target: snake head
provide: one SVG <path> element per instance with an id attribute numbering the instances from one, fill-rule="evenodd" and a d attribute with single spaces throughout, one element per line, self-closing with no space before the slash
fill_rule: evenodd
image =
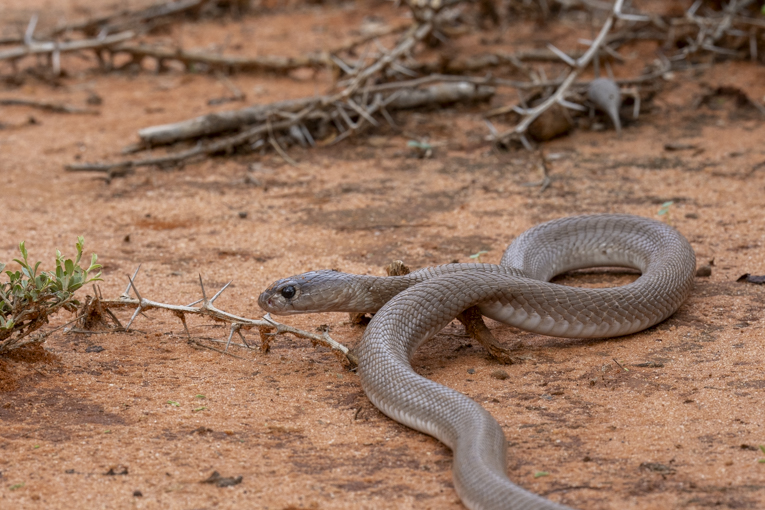
<path id="1" fill-rule="evenodd" d="M 331 270 L 321 270 L 305 273 L 276 281 L 261 294 L 258 301 L 259 306 L 265 311 L 279 315 L 285 315 L 326 311 L 334 306 L 329 307 L 323 303 L 330 303 L 337 307 L 337 282 L 341 273 Z"/>

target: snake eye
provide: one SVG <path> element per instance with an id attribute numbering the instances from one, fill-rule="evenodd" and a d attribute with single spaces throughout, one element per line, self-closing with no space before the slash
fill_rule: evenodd
<path id="1" fill-rule="evenodd" d="M 291 285 L 286 287 L 281 290 L 281 295 L 286 299 L 290 299 L 295 296 L 296 292 L 296 290 L 294 286 Z"/>

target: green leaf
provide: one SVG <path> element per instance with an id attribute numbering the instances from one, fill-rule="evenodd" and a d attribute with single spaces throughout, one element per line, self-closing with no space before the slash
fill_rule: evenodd
<path id="1" fill-rule="evenodd" d="M 14 491 L 12 490 L 16 490 L 25 486 L 25 484 L 23 483 L 18 483 L 10 486 L 9 485 L 9 490 Z"/>
<path id="2" fill-rule="evenodd" d="M 22 241 L 19 245 L 19 249 L 25 262 L 27 261 L 28 256 L 24 241 Z"/>
<path id="3" fill-rule="evenodd" d="M 65 262 L 65 274 L 69 276 L 73 275 L 74 273 L 74 267 L 75 267 L 74 263 L 71 259 L 67 259 Z"/>
<path id="4" fill-rule="evenodd" d="M 171 405 L 176 407 L 180 407 L 180 404 L 176 401 L 168 400 L 167 403 Z"/>
<path id="5" fill-rule="evenodd" d="M 666 214 L 669 212 L 669 208 L 675 203 L 672 201 L 668 201 L 664 203 L 663 203 L 660 208 L 657 215 L 661 216 Z"/>
<path id="6" fill-rule="evenodd" d="M 413 140 L 411 140 L 407 142 L 407 146 L 413 148 L 415 148 L 426 151 L 427 150 L 431 150 L 433 147 L 429 143 L 425 142 L 421 142 Z"/>
<path id="7" fill-rule="evenodd" d="M 542 477 L 549 476 L 550 473 L 545 471 L 538 471 L 534 473 L 534 478 L 538 478 Z"/>
<path id="8" fill-rule="evenodd" d="M 75 265 L 79 264 L 80 261 L 82 256 L 84 243 L 84 239 L 82 236 L 78 236 L 78 241 L 76 244 L 77 254 L 75 262 Z"/>
<path id="9" fill-rule="evenodd" d="M 765 454 L 765 445 L 759 445 L 760 450 Z"/>
<path id="10" fill-rule="evenodd" d="M 203 406 L 204 407 L 200 407 L 193 409 L 192 408 L 192 412 L 199 412 L 207 409 L 207 407 Z"/>
<path id="11" fill-rule="evenodd" d="M 89 272 L 94 270 L 101 269 L 101 265 L 97 264 L 97 254 L 93 253 L 91 257 L 91 261 L 90 266 L 87 270 Z"/>

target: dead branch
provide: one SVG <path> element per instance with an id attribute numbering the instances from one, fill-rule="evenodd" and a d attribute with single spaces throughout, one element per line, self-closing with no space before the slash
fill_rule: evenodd
<path id="1" fill-rule="evenodd" d="M 165 2 L 133 12 L 129 11 L 123 11 L 109 15 L 58 26 L 37 35 L 38 40 L 49 40 L 65 34 L 69 34 L 73 32 L 80 32 L 90 37 L 94 37 L 101 33 L 114 33 L 132 29 L 143 33 L 157 25 L 148 24 L 162 18 L 166 18 L 198 9 L 211 0 L 176 0 L 169 2 Z M 25 36 L 23 36 L 0 39 L 0 44 L 25 44 Z"/>
<path id="2" fill-rule="evenodd" d="M 171 124 L 152 126 L 138 131 L 141 145 L 148 147 L 170 144 L 180 141 L 218 134 L 240 128 L 247 125 L 267 122 L 272 116 L 294 113 L 308 107 L 318 107 L 329 102 L 330 96 L 321 96 L 282 101 L 265 105 L 256 105 L 237 110 L 210 114 Z M 461 80 L 455 83 L 442 84 L 424 89 L 413 88 L 426 82 L 403 82 L 391 84 L 387 87 L 370 87 L 369 92 L 373 93 L 398 89 L 402 91 L 387 104 L 388 109 L 395 110 L 415 108 L 430 105 L 438 105 L 452 103 L 485 100 L 495 92 L 491 87 L 477 86 Z M 318 112 L 308 118 L 314 119 L 322 117 Z"/>
<path id="3" fill-rule="evenodd" d="M 128 331 L 139 314 L 154 309 L 168 310 L 181 320 L 189 341 L 200 345 L 190 334 L 185 318 L 187 314 L 201 316 L 230 325 L 229 333 L 224 352 L 228 351 L 235 333 L 242 339 L 243 344 L 232 344 L 251 349 L 242 334 L 242 330 L 258 329 L 262 341 L 261 350 L 267 353 L 270 337 L 287 333 L 297 337 L 310 340 L 313 345 L 322 345 L 340 354 L 352 368 L 357 365 L 357 358 L 348 348 L 331 338 L 327 331 L 319 335 L 277 322 L 267 314 L 261 320 L 242 317 L 223 311 L 214 305 L 215 300 L 227 289 L 231 281 L 208 299 L 201 275 L 199 279 L 203 298 L 188 305 L 176 305 L 157 302 L 142 297 L 136 286 L 135 279 L 141 266 L 132 275 L 128 277 L 129 282 L 123 294 L 116 300 L 99 300 L 98 306 L 107 311 L 120 308 L 135 308 L 131 318 L 124 328 L 116 328 L 121 331 Z M 131 289 L 137 298 L 130 297 Z"/>
<path id="4" fill-rule="evenodd" d="M 268 137 L 269 131 L 287 131 L 294 126 L 304 126 L 308 120 L 343 120 L 347 125 L 346 129 L 335 141 L 344 138 L 357 131 L 367 123 L 375 122 L 373 116 L 385 110 L 399 110 L 432 105 L 484 100 L 494 94 L 494 88 L 476 85 L 466 82 L 436 84 L 425 89 L 399 90 L 385 96 L 377 92 L 371 103 L 364 104 L 361 97 L 349 98 L 344 102 L 328 103 L 328 96 L 287 101 L 264 107 L 252 107 L 231 112 L 227 115 L 211 114 L 179 123 L 148 128 L 139 132 L 143 144 L 149 146 L 206 136 L 239 127 L 251 120 L 259 122 L 236 134 L 222 137 L 208 143 L 200 143 L 193 148 L 168 155 L 109 163 L 69 164 L 64 168 L 68 171 L 108 172 L 132 168 L 155 165 L 164 166 L 173 165 L 199 157 L 206 156 L 249 144 Z M 288 117 L 276 122 L 270 121 L 271 116 Z M 295 114 L 291 112 L 299 107 L 304 108 Z"/>
<path id="5" fill-rule="evenodd" d="M 100 113 L 98 110 L 86 108 L 81 108 L 60 103 L 53 103 L 26 99 L 10 98 L 0 99 L 0 105 L 7 106 L 27 106 L 58 113 L 77 114 L 84 114 L 97 115 Z"/>
<path id="6" fill-rule="evenodd" d="M 107 172 L 117 169 L 133 168 L 147 166 L 170 166 L 196 158 L 210 155 L 224 151 L 230 150 L 238 146 L 248 143 L 252 143 L 268 132 L 268 125 L 258 125 L 235 135 L 219 139 L 209 143 L 200 144 L 192 149 L 164 156 L 152 157 L 143 159 L 109 163 L 73 164 L 64 166 L 66 171 L 98 171 Z M 272 124 L 273 129 L 287 129 L 298 122 L 314 108 L 309 106 L 293 118 Z"/>
<path id="7" fill-rule="evenodd" d="M 305 67 L 320 67 L 333 64 L 327 55 L 310 55 L 294 57 L 269 56 L 257 57 L 247 57 L 225 56 L 204 53 L 153 47 L 145 45 L 128 45 L 124 44 L 111 48 L 112 54 L 126 53 L 131 55 L 134 62 L 138 62 L 147 57 L 155 58 L 158 62 L 158 69 L 165 68 L 165 61 L 174 60 L 182 63 L 187 70 L 192 70 L 199 65 L 205 65 L 212 69 L 220 69 L 229 72 L 278 72 L 282 73 Z"/>
<path id="8" fill-rule="evenodd" d="M 166 61 L 179 61 L 187 70 L 191 70 L 200 65 L 229 72 L 270 72 L 283 73 L 306 67 L 317 68 L 328 67 L 341 68 L 332 57 L 349 51 L 356 47 L 378 38 L 401 32 L 408 29 L 411 25 L 398 25 L 384 28 L 373 31 L 360 38 L 327 51 L 302 56 L 290 57 L 279 56 L 243 57 L 216 55 L 202 52 L 156 47 L 143 44 L 139 45 L 124 44 L 111 48 L 112 54 L 126 53 L 132 56 L 134 62 L 139 62 L 148 56 L 157 60 L 159 69 L 163 69 Z"/>
<path id="9" fill-rule="evenodd" d="M 42 54 L 59 54 L 69 52 L 79 51 L 87 49 L 94 49 L 107 48 L 135 37 L 136 33 L 132 31 L 127 31 L 111 35 L 89 39 L 66 42 L 34 42 L 13 48 L 4 51 L 0 51 L 0 61 L 5 60 L 15 60 L 29 55 Z"/>
<path id="10" fill-rule="evenodd" d="M 299 99 L 281 101 L 265 105 L 255 105 L 241 109 L 210 114 L 175 123 L 148 127 L 138 131 L 141 145 L 147 147 L 171 144 L 180 141 L 213 135 L 237 129 L 250 124 L 264 123 L 277 112 L 282 112 L 286 114 L 295 113 L 318 104 L 321 100 L 317 98 L 303 98 Z"/>

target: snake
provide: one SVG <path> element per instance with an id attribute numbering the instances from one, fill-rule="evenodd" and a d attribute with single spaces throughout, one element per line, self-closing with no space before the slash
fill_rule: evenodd
<path id="1" fill-rule="evenodd" d="M 466 507 L 475 510 L 561 510 L 570 508 L 524 489 L 509 480 L 506 467 L 507 441 L 500 425 L 482 406 L 463 394 L 417 374 L 410 363 L 416 350 L 466 309 L 477 305 L 482 315 L 527 331 L 545 335 L 573 338 L 605 338 L 632 334 L 658 324 L 674 313 L 692 292 L 696 265 L 695 252 L 685 237 L 669 224 L 633 215 L 598 214 L 566 217 L 542 223 L 520 234 L 506 249 L 499 264 L 457 263 L 425 268 L 400 276 L 353 275 L 333 270 L 314 271 L 276 281 L 259 296 L 259 305 L 271 314 L 287 314 L 337 311 L 376 312 L 356 349 L 361 386 L 373 405 L 392 419 L 438 439 L 453 451 L 453 482 L 458 495 Z M 599 266 L 620 266 L 640 270 L 640 277 L 626 285 L 604 288 L 572 287 L 549 282 L 554 276 L 568 271 Z"/>

